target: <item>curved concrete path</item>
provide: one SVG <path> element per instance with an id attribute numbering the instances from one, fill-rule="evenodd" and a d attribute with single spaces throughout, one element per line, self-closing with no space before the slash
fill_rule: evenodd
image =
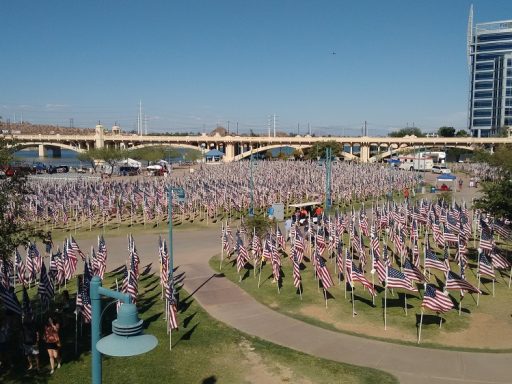
<path id="1" fill-rule="evenodd" d="M 272 310 L 256 301 L 238 286 L 224 277 L 214 277 L 214 271 L 208 266 L 208 261 L 211 256 L 220 252 L 220 230 L 212 225 L 209 230 L 174 230 L 174 245 L 175 265 L 179 267 L 177 273 L 185 273 L 184 287 L 210 315 L 232 327 L 274 343 L 326 359 L 379 369 L 393 374 L 403 383 L 512 383 L 512 354 L 490 353 L 472 353 L 412 347 L 378 341 L 326 330 L 291 318 Z M 158 237 L 154 235 L 134 235 L 142 265 L 152 262 L 154 267 L 158 270 Z M 127 241 L 125 236 L 106 238 L 109 254 L 108 269 L 114 268 L 125 262 L 127 257 Z M 91 245 L 93 241 L 79 240 L 79 244 L 84 250 Z"/>

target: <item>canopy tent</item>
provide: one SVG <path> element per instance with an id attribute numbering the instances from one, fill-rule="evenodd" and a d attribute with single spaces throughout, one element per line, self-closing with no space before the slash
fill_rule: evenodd
<path id="1" fill-rule="evenodd" d="M 296 208 L 300 208 L 304 207 L 313 206 L 321 205 L 323 203 L 319 201 L 313 201 L 311 202 L 302 203 L 294 204 L 290 204 L 289 207 Z"/>
<path id="2" fill-rule="evenodd" d="M 125 159 L 125 160 L 118 162 L 119 167 L 120 166 L 126 166 L 136 168 L 140 168 L 142 165 L 142 163 L 133 159 L 129 158 Z"/>
<path id="3" fill-rule="evenodd" d="M 206 162 L 217 162 L 223 159 L 224 153 L 216 149 L 213 149 L 204 154 L 204 155 Z"/>
<path id="4" fill-rule="evenodd" d="M 436 188 L 441 191 L 450 191 L 454 188 L 456 180 L 457 179 L 455 175 L 451 174 L 440 174 L 436 179 Z M 448 186 L 448 183 L 453 183 L 452 187 Z"/>
<path id="5" fill-rule="evenodd" d="M 457 179 L 455 175 L 451 174 L 442 174 L 438 176 L 436 180 L 438 182 L 455 182 L 456 178 Z"/>

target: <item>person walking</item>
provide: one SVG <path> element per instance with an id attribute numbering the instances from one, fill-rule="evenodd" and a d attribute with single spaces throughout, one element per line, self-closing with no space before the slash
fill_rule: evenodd
<path id="1" fill-rule="evenodd" d="M 35 322 L 31 319 L 27 319 L 23 322 L 22 329 L 23 343 L 23 347 L 24 353 L 27 359 L 29 371 L 33 369 L 35 364 L 37 371 L 39 371 L 39 333 L 36 328 Z"/>
<path id="2" fill-rule="evenodd" d="M 44 338 L 46 345 L 47 350 L 50 360 L 51 370 L 50 374 L 53 374 L 55 369 L 55 361 L 57 361 L 57 368 L 61 368 L 61 358 L 60 354 L 61 342 L 59 334 L 60 325 L 52 314 L 49 318 L 44 330 Z"/>

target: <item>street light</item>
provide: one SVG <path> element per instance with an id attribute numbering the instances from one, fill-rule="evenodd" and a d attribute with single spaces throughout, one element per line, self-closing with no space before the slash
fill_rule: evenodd
<path id="1" fill-rule="evenodd" d="M 253 217 L 254 215 L 254 189 L 253 170 L 253 163 L 254 165 L 252 149 L 251 151 L 250 160 L 250 200 L 249 217 Z"/>
<path id="2" fill-rule="evenodd" d="M 179 203 L 185 201 L 185 190 L 181 187 L 174 187 L 168 186 L 167 190 L 168 194 L 168 207 L 169 225 L 168 229 L 169 243 L 169 265 L 168 272 L 172 278 L 173 274 L 173 234 L 172 229 L 173 231 L 172 208 L 172 195 L 175 191 L 177 196 L 177 200 Z"/>
<path id="3" fill-rule="evenodd" d="M 102 282 L 99 276 L 95 276 L 91 279 L 90 286 L 91 310 L 92 311 L 91 328 L 92 372 L 92 384 L 101 384 L 102 380 L 102 365 L 101 354 L 112 356 L 134 356 L 148 352 L 156 347 L 159 342 L 154 335 L 143 335 L 143 320 L 139 320 L 136 305 L 131 303 L 131 298 L 129 295 L 102 287 Z M 119 308 L 116 321 L 115 319 L 112 323 L 113 334 L 100 339 L 101 333 L 101 296 L 104 296 L 120 300 L 124 303 Z"/>

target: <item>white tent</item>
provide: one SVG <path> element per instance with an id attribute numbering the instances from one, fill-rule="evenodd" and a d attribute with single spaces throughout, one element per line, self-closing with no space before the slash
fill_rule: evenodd
<path id="1" fill-rule="evenodd" d="M 118 163 L 119 166 L 126 166 L 136 168 L 140 168 L 142 165 L 142 163 L 133 159 L 128 158 L 124 160 L 119 162 Z"/>

